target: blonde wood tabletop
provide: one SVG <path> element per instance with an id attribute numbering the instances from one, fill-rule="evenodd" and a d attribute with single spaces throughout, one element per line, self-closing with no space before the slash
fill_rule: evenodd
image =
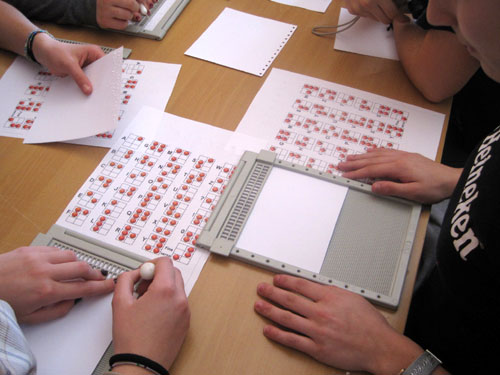
<path id="1" fill-rule="evenodd" d="M 276 20 L 297 25 L 297 29 L 271 66 L 364 90 L 445 114 L 447 123 L 451 101 L 433 104 L 424 99 L 407 78 L 399 62 L 337 51 L 333 50 L 333 39 L 313 35 L 310 30 L 317 25 L 334 24 L 338 18 L 340 2 L 333 1 L 325 14 L 279 4 L 266 0 L 192 0 L 161 42 L 88 28 L 38 23 L 57 37 L 113 47 L 123 46 L 132 49 L 132 59 L 182 64 L 181 72 L 170 100 L 165 110 L 173 114 L 230 130 L 235 129 L 269 73 L 262 78 L 183 55 L 184 53 L 225 7 Z M 266 322 L 253 311 L 253 303 L 257 299 L 256 287 L 259 282 L 272 282 L 272 273 L 234 260 L 211 256 L 189 298 L 192 314 L 191 328 L 183 348 L 171 372 L 175 374 L 339 374 L 346 373 L 319 363 L 307 356 L 268 341 L 262 334 L 262 328 Z M 30 244 L 39 231 L 45 233 L 56 221 L 70 200 L 107 152 L 107 149 L 60 143 L 40 145 L 23 145 L 20 139 L 0 137 L 0 253 Z M 420 222 L 401 303 L 397 311 L 379 309 L 396 329 L 403 331 L 429 212 L 425 209 Z M 4 73 L 15 57 L 12 53 L 0 51 L 0 74 Z"/>

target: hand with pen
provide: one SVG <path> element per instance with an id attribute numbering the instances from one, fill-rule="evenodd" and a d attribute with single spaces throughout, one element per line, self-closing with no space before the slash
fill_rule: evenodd
<path id="1" fill-rule="evenodd" d="M 102 28 L 121 30 L 125 29 L 128 25 L 129 21 L 136 22 L 140 22 L 143 16 L 149 15 L 149 11 L 158 0 L 96 0 L 96 18 L 98 25 Z"/>
<path id="2" fill-rule="evenodd" d="M 188 331 L 190 320 L 190 312 L 182 276 L 179 270 L 175 268 L 171 259 L 167 257 L 161 257 L 144 264 L 154 263 L 154 272 L 143 268 L 121 274 L 118 278 L 112 303 L 113 309 L 113 342 L 115 355 L 112 362 L 116 360 L 112 370 L 122 374 L 137 374 L 137 367 L 134 363 L 148 364 L 152 363 L 156 366 L 161 366 L 157 373 L 169 373 L 164 371 L 170 368 L 180 350 Z"/>

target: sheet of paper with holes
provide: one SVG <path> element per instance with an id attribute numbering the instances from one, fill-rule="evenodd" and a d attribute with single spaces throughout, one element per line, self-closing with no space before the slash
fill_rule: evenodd
<path id="1" fill-rule="evenodd" d="M 149 258 L 165 255 L 170 256 L 183 275 L 187 294 L 191 290 L 208 256 L 208 251 L 196 248 L 196 240 L 230 178 L 244 148 L 259 151 L 263 143 L 252 144 L 246 141 L 236 150 L 225 146 L 235 138 L 232 132 L 171 115 L 151 108 L 144 107 L 128 129 L 122 135 L 68 205 L 56 224 L 106 243 Z"/>
<path id="2" fill-rule="evenodd" d="M 337 164 L 345 159 L 348 154 L 364 153 L 368 148 L 383 147 L 421 153 L 425 156 L 434 159 L 437 152 L 445 116 L 441 114 L 364 91 L 322 80 L 278 69 L 273 69 L 247 111 L 236 131 L 268 140 L 267 148 L 277 153 L 279 158 L 327 173 L 338 174 Z"/>
<path id="3" fill-rule="evenodd" d="M 21 57 L 17 57 L 5 73 L 0 81 L 0 136 L 24 138 L 32 128 L 36 127 L 37 119 L 47 111 L 57 114 L 58 102 L 53 99 L 51 90 L 58 78 L 36 64 L 29 62 Z M 120 108 L 118 113 L 119 119 L 117 128 L 113 131 L 99 134 L 90 137 L 70 141 L 74 143 L 105 147 L 110 147 L 129 124 L 144 104 L 163 111 L 170 97 L 180 70 L 180 65 L 134 60 L 124 60 L 122 64 L 122 73 L 120 93 Z M 157 77 L 163 77 L 159 81 Z"/>

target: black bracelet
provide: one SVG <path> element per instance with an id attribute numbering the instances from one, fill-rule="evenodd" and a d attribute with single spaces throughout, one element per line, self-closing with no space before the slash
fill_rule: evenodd
<path id="1" fill-rule="evenodd" d="M 143 356 L 129 353 L 122 353 L 113 355 L 109 360 L 110 371 L 116 366 L 126 364 L 130 364 L 138 366 L 146 369 L 152 372 L 157 375 L 169 375 L 169 371 L 156 362 L 147 358 Z"/>
<path id="2" fill-rule="evenodd" d="M 38 64 L 40 63 L 36 60 L 36 59 L 33 53 L 33 43 L 36 36 L 37 35 L 41 33 L 44 33 L 48 35 L 53 38 L 54 38 L 48 31 L 39 29 L 41 30 L 35 30 L 33 31 L 29 34 L 25 43 L 24 50 L 24 56 L 29 60 Z"/>

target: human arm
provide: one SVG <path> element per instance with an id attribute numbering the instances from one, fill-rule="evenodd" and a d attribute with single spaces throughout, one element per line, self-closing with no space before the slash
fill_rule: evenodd
<path id="1" fill-rule="evenodd" d="M 449 167 L 431 160 L 419 154 L 380 148 L 368 149 L 366 154 L 348 155 L 346 161 L 338 164 L 339 170 L 343 172 L 343 177 L 350 179 L 378 179 L 372 185 L 372 191 L 378 194 L 396 196 L 428 204 L 436 203 L 451 196 L 463 169 Z"/>
<path id="2" fill-rule="evenodd" d="M 392 0 L 345 0 L 346 7 L 353 14 L 363 16 L 387 24 L 392 23 L 395 43 L 399 58 L 408 77 L 425 98 L 433 102 L 439 102 L 448 98 L 459 92 L 479 68 L 479 62 L 469 54 L 465 46 L 460 43 L 455 34 L 449 31 L 431 28 L 426 30 L 418 24 L 412 21 L 399 10 Z"/>
<path id="3" fill-rule="evenodd" d="M 34 38 L 32 51 L 35 58 L 39 63 L 48 68 L 51 73 L 61 76 L 70 75 L 75 81 L 83 92 L 88 95 L 92 92 L 92 85 L 89 79 L 85 75 L 81 67 L 90 63 L 105 55 L 99 47 L 90 45 L 73 45 L 60 42 L 52 38 L 48 35 L 44 33 L 39 33 Z M 29 34 L 39 28 L 34 25 L 16 9 L 7 3 L 0 1 L 0 11 L 4 20 L 0 24 L 0 47 L 16 53 L 20 55 L 24 55 L 24 47 Z"/>
<path id="4" fill-rule="evenodd" d="M 74 252 L 68 250 L 64 251 L 53 247 L 23 247 L 0 255 L 0 298 L 10 304 L 15 311 L 18 321 L 22 323 L 36 323 L 54 319 L 64 315 L 73 307 L 76 299 L 83 297 L 108 293 L 113 290 L 114 284 L 112 280 L 108 280 L 98 271 L 91 268 L 86 262 L 78 261 Z"/>
<path id="5" fill-rule="evenodd" d="M 167 369 L 171 367 L 181 347 L 189 327 L 190 313 L 182 276 L 179 270 L 174 267 L 170 258 L 164 257 L 155 260 L 155 273 L 152 283 L 146 283 L 147 289 L 138 299 L 133 296 L 134 286 L 140 279 L 140 270 L 135 270 L 119 276 L 113 300 L 113 341 L 115 354 L 130 353 L 144 356 L 160 364 Z M 124 374 L 141 374 L 136 366 L 121 365 L 116 367 L 112 370 Z"/>
<path id="6" fill-rule="evenodd" d="M 332 286 L 321 285 L 307 280 L 286 275 L 276 275 L 273 280 L 273 285 L 262 283 L 258 285 L 257 292 L 262 298 L 255 303 L 254 309 L 263 316 L 286 329 L 267 324 L 262 331 L 266 337 L 281 344 L 303 352 L 328 365 L 351 371 L 366 371 L 373 374 L 394 375 L 399 374 L 401 369 L 407 368 L 424 350 L 413 341 L 394 330 L 380 313 L 364 298 L 351 292 Z M 439 367 L 432 373 L 435 375 L 448 374 L 443 368 Z"/>
<path id="7" fill-rule="evenodd" d="M 460 43 L 456 35 L 450 31 L 434 29 L 425 30 L 405 16 L 401 14 L 393 19 L 394 38 L 399 58 L 408 77 L 425 98 L 433 102 L 439 102 L 453 96 L 461 90 L 479 68 L 479 62 L 469 54 L 465 46 Z"/>

